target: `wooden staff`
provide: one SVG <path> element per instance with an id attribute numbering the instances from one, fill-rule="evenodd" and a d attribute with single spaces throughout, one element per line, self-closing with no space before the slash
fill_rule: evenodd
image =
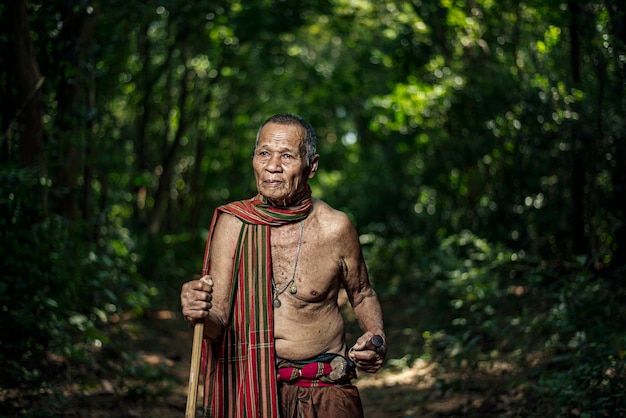
<path id="1" fill-rule="evenodd" d="M 200 319 L 195 322 L 194 327 L 192 349 L 191 361 L 189 377 L 187 402 L 186 407 L 185 418 L 194 418 L 196 414 L 197 397 L 199 376 L 200 372 L 200 366 L 202 350 L 202 342 L 204 330 L 204 319 Z"/>

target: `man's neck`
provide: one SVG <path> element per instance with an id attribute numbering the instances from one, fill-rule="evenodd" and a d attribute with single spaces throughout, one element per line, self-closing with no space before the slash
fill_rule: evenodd
<path id="1" fill-rule="evenodd" d="M 307 190 L 306 188 L 295 195 L 289 196 L 284 199 L 272 199 L 264 196 L 264 201 L 268 204 L 275 207 L 280 208 L 287 208 L 299 205 L 302 200 L 307 194 Z"/>
<path id="2" fill-rule="evenodd" d="M 266 202 L 270 205 L 274 207 L 283 208 L 288 206 L 285 200 L 280 200 L 266 199 Z"/>

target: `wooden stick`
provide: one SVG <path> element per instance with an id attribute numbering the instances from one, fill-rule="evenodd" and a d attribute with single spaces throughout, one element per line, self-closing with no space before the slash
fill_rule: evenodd
<path id="1" fill-rule="evenodd" d="M 199 376 L 200 372 L 200 366 L 202 350 L 202 342 L 204 330 L 204 320 L 202 319 L 196 321 L 194 326 L 191 361 L 189 379 L 187 402 L 186 407 L 185 418 L 194 418 L 196 414 L 197 397 Z"/>

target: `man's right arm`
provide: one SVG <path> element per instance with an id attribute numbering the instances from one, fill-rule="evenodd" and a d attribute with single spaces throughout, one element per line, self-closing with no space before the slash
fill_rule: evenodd
<path id="1" fill-rule="evenodd" d="M 210 260 L 210 268 L 209 275 L 201 279 L 185 283 L 181 293 L 181 302 L 185 319 L 190 322 L 203 318 L 205 319 L 205 337 L 212 339 L 218 338 L 222 333 L 227 320 L 227 314 L 229 308 L 232 278 L 233 259 L 242 222 L 228 214 L 220 214 L 211 239 L 209 256 Z"/>

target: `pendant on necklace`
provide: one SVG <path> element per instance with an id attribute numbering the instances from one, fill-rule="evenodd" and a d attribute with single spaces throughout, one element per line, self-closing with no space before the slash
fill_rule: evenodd
<path id="1" fill-rule="evenodd" d="M 289 290 L 290 294 L 295 295 L 297 292 L 297 287 L 295 281 L 290 285 Z"/>
<path id="2" fill-rule="evenodd" d="M 281 305 L 281 303 L 277 296 L 273 299 L 273 304 L 275 308 L 279 308 Z"/>

